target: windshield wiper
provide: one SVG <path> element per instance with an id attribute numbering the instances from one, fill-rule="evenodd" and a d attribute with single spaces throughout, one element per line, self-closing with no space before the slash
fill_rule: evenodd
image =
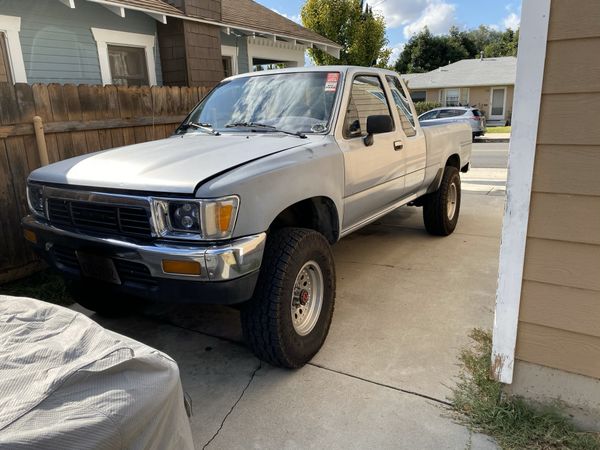
<path id="1" fill-rule="evenodd" d="M 274 126 L 255 122 L 236 122 L 225 125 L 226 128 L 259 128 L 266 129 L 270 130 L 274 132 L 279 132 L 300 137 L 300 138 L 305 139 L 307 136 L 303 133 L 299 131 L 292 131 L 280 129 Z"/>
<path id="2" fill-rule="evenodd" d="M 211 124 L 207 123 L 202 123 L 188 122 L 182 125 L 181 124 L 180 129 L 184 131 L 189 129 L 190 128 L 198 129 L 199 130 L 217 136 L 219 136 L 221 133 L 213 129 Z"/>

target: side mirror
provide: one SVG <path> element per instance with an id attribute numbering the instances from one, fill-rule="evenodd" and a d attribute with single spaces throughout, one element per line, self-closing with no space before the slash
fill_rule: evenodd
<path id="1" fill-rule="evenodd" d="M 365 136 L 364 141 L 365 145 L 369 146 L 373 145 L 373 135 L 376 134 L 385 133 L 393 131 L 393 122 L 391 116 L 387 115 L 372 115 L 367 117 L 366 126 L 367 124 L 367 136 Z"/>

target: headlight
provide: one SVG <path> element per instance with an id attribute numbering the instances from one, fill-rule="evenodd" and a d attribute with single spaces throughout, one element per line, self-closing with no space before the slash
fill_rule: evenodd
<path id="1" fill-rule="evenodd" d="M 35 184 L 27 184 L 27 195 L 28 205 L 32 213 L 41 217 L 45 217 L 45 201 L 43 191 L 43 186 Z"/>
<path id="2" fill-rule="evenodd" d="M 234 228 L 239 205 L 239 199 L 236 195 L 222 198 L 202 200 L 192 199 L 187 200 L 159 198 L 152 198 L 152 213 L 155 229 L 160 236 L 185 239 L 197 239 L 214 240 L 230 238 Z"/>

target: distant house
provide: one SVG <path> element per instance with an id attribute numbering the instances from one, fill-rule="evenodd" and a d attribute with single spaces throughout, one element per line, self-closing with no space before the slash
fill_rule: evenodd
<path id="1" fill-rule="evenodd" d="M 103 0 L 3 0 L 0 4 L 0 82 L 142 85 L 172 85 L 213 86 L 226 76 L 251 71 L 268 64 L 282 64 L 286 66 L 303 66 L 306 48 L 314 47 L 339 57 L 339 45 L 251 0 Z"/>
<path id="2" fill-rule="evenodd" d="M 403 75 L 411 91 L 411 95 L 414 101 L 425 101 L 439 103 L 443 106 L 472 105 L 478 107 L 485 115 L 489 123 L 503 124 L 510 120 L 512 112 L 513 95 L 516 76 L 516 57 L 499 57 L 497 58 L 483 58 L 462 60 L 426 73 Z"/>

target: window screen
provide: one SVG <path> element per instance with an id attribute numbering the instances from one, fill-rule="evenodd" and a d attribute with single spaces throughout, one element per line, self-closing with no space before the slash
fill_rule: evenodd
<path id="1" fill-rule="evenodd" d="M 5 82 L 12 83 L 12 79 L 10 65 L 8 55 L 8 51 L 6 43 L 6 38 L 3 32 L 0 32 L 0 82 Z"/>
<path id="2" fill-rule="evenodd" d="M 411 98 L 413 101 L 414 102 L 425 102 L 426 100 L 426 91 L 422 90 L 424 91 L 411 91 L 410 94 Z"/>
<path id="3" fill-rule="evenodd" d="M 108 45 L 108 52 L 112 81 L 114 85 L 135 86 L 149 85 L 148 70 L 145 51 L 145 48 L 124 46 Z"/>
<path id="4" fill-rule="evenodd" d="M 445 92 L 445 105 L 443 106 L 458 106 L 459 102 L 459 89 L 457 88 L 455 89 L 446 89 Z"/>
<path id="5" fill-rule="evenodd" d="M 386 115 L 391 116 L 390 109 L 382 86 L 380 80 L 377 76 L 356 76 L 353 81 L 350 100 L 348 104 L 344 126 L 344 137 L 349 138 L 361 136 L 366 136 L 366 121 L 368 116 L 373 115 Z"/>
<path id="6" fill-rule="evenodd" d="M 411 137 L 416 135 L 416 131 L 414 127 L 414 119 L 411 111 L 410 104 L 403 92 L 402 86 L 398 78 L 390 76 L 386 76 L 387 81 L 391 91 L 394 102 L 397 108 L 401 123 L 402 128 L 406 136 Z"/>

